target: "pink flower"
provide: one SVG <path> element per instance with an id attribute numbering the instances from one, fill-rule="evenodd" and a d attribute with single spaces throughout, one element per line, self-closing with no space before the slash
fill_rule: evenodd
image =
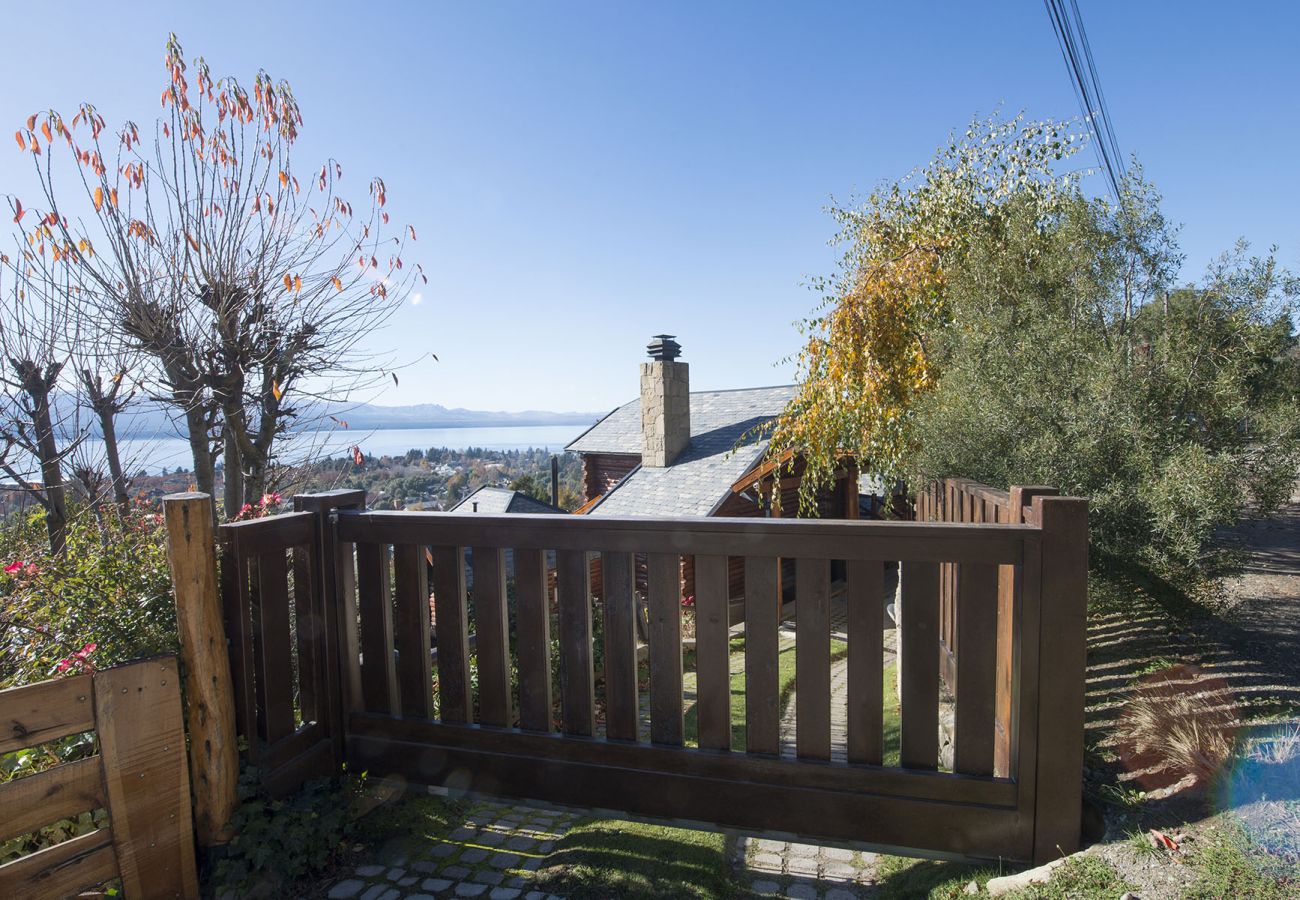
<path id="1" fill-rule="evenodd" d="M 17 560 L 3 567 L 4 573 L 12 575 L 20 572 L 24 569 L 26 564 L 22 560 Z"/>
<path id="2" fill-rule="evenodd" d="M 72 666 L 73 662 L 71 658 L 63 658 L 57 665 L 56 670 L 61 673 L 67 671 Z"/>
<path id="3" fill-rule="evenodd" d="M 24 573 L 29 576 L 36 576 L 41 570 L 33 563 L 28 563 L 24 569 Z"/>
<path id="4" fill-rule="evenodd" d="M 280 504 L 282 500 L 282 495 L 278 492 L 272 492 L 263 495 L 260 504 L 263 508 Z"/>

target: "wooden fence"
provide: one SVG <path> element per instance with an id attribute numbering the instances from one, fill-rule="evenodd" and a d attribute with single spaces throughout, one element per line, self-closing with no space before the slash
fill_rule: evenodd
<path id="1" fill-rule="evenodd" d="M 0 841 L 29 833 L 59 820 L 102 809 L 107 811 L 109 825 L 0 865 L 0 898 L 62 898 L 120 877 L 126 898 L 198 897 L 190 791 L 176 658 L 165 656 L 96 672 L 0 691 L 0 754 L 87 732 L 95 732 L 99 753 L 0 785 Z"/>
<path id="2" fill-rule="evenodd" d="M 240 722 L 252 755 L 279 775 L 280 789 L 331 763 L 430 784 L 733 827 L 971 857 L 1046 860 L 1074 850 L 1079 842 L 1087 501 L 1039 496 L 1021 521 L 941 523 L 738 519 L 629 519 L 362 512 L 357 496 L 298 497 L 300 512 L 226 527 L 226 599 Z M 884 766 L 882 637 L 886 566 L 895 561 L 901 570 L 901 728 L 897 765 Z M 796 727 L 791 746 L 782 747 L 779 673 L 780 560 L 794 561 L 796 588 Z M 728 557 L 745 559 L 744 741 L 733 747 L 727 627 Z M 846 572 L 848 653 L 845 745 L 833 745 L 829 604 L 832 561 Z M 685 741 L 679 583 L 682 556 L 695 557 L 697 744 Z M 939 714 L 944 598 L 959 611 L 950 633 L 960 635 L 953 772 L 939 769 Z M 648 702 L 643 706 L 636 658 L 633 555 L 646 553 L 649 618 Z M 595 668 L 590 553 L 600 554 L 604 666 Z M 554 553 L 558 609 L 550 609 L 546 558 Z M 437 596 L 436 627 L 429 622 L 429 591 Z M 1005 687 L 999 635 L 1006 635 Z"/>

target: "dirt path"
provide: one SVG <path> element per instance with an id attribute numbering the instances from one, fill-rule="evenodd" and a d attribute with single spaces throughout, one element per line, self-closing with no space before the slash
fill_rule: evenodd
<path id="1" fill-rule="evenodd" d="M 1265 661 L 1295 684 L 1300 684 L 1300 481 L 1296 482 L 1289 504 L 1274 517 L 1249 519 L 1231 532 L 1231 537 L 1241 541 L 1248 554 L 1244 570 L 1225 585 L 1226 612 L 1224 616 L 1230 628 L 1225 638 L 1253 656 Z"/>

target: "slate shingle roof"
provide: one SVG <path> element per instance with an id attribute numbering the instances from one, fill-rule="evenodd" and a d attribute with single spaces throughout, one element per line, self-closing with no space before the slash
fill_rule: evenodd
<path id="1" fill-rule="evenodd" d="M 588 515 L 631 516 L 709 516 L 730 493 L 731 485 L 755 464 L 766 448 L 766 440 L 751 442 L 735 451 L 736 442 L 749 430 L 779 414 L 794 395 L 794 386 L 691 393 L 691 444 L 671 466 L 660 468 L 642 466 L 632 471 L 591 510 Z M 617 453 L 641 455 L 640 399 L 636 399 L 614 411 L 565 448 L 577 453 Z"/>
<path id="2" fill-rule="evenodd" d="M 516 490 L 485 486 L 478 489 L 451 509 L 452 512 L 467 513 L 477 512 L 486 514 L 521 513 L 568 514 L 564 510 Z"/>

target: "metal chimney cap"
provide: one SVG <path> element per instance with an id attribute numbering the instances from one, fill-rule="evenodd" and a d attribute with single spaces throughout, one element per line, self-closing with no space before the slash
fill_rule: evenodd
<path id="1" fill-rule="evenodd" d="M 647 347 L 647 351 L 650 358 L 659 361 L 672 361 L 680 356 L 681 346 L 674 339 L 674 335 L 665 334 L 654 335 L 654 340 Z"/>

